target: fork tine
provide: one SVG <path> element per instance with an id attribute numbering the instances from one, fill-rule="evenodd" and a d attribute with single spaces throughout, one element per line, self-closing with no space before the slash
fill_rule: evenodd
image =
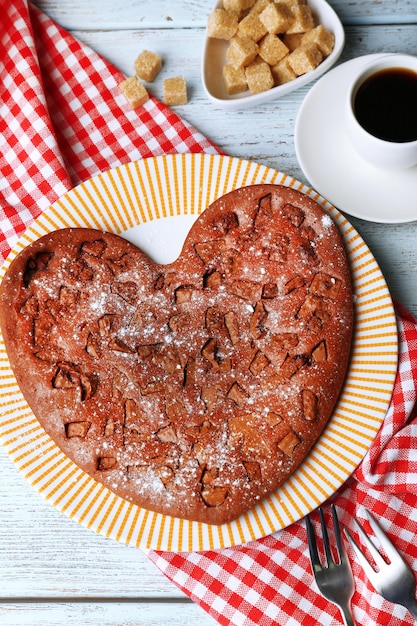
<path id="1" fill-rule="evenodd" d="M 313 525 L 309 517 L 305 517 L 311 564 L 316 584 L 323 596 L 338 606 L 343 616 L 345 626 L 354 626 L 351 610 L 351 601 L 354 589 L 354 581 L 350 565 L 343 547 L 339 522 L 337 516 L 336 508 L 332 504 L 332 516 L 336 543 L 335 552 L 338 551 L 338 561 L 333 558 L 323 512 L 319 507 L 324 555 L 327 562 L 322 565 L 319 556 L 316 536 Z"/>
<path id="2" fill-rule="evenodd" d="M 400 559 L 403 560 L 401 556 L 398 551 L 383 530 L 375 518 L 369 510 L 365 509 L 366 514 L 371 527 L 375 535 L 378 539 L 383 549 L 390 561 L 390 562 L 397 561 Z"/>
<path id="3" fill-rule="evenodd" d="M 346 527 L 344 527 L 344 531 L 354 551 L 357 558 L 374 588 L 388 601 L 399 604 L 407 608 L 412 615 L 417 619 L 417 603 L 415 599 L 416 585 L 413 571 L 392 543 L 385 534 L 382 528 L 370 512 L 365 509 L 372 531 L 379 541 L 381 546 L 389 560 L 389 563 L 383 558 L 371 540 L 366 534 L 359 522 L 355 518 L 355 524 L 361 539 L 371 553 L 379 570 L 374 569 Z"/>
<path id="4" fill-rule="evenodd" d="M 349 531 L 345 526 L 344 528 L 344 532 L 348 539 L 350 544 L 354 551 L 357 558 L 369 579 L 372 580 L 372 577 L 375 571 L 366 558 L 361 549 Z"/>
<path id="5" fill-rule="evenodd" d="M 386 561 L 383 558 L 378 550 L 375 546 L 372 540 L 365 532 L 361 524 L 355 518 L 354 522 L 362 541 L 366 546 L 379 569 L 385 565 L 386 565 Z"/>
<path id="6" fill-rule="evenodd" d="M 315 568 L 321 569 L 322 567 L 317 546 L 317 541 L 314 528 L 308 516 L 306 518 L 306 525 L 309 549 L 311 559 Z M 340 526 L 335 507 L 332 503 L 331 509 L 337 549 L 340 562 L 342 562 L 346 555 L 341 536 Z M 324 552 L 327 566 L 334 561 L 330 546 L 328 534 L 323 512 L 320 506 L 319 511 Z"/>
<path id="7" fill-rule="evenodd" d="M 320 561 L 317 547 L 317 543 L 314 529 L 312 524 L 308 516 L 306 516 L 305 521 L 306 521 L 306 525 L 310 558 L 313 568 L 314 573 L 321 570 L 321 565 Z"/>
<path id="8" fill-rule="evenodd" d="M 338 557 L 339 555 L 340 562 L 343 562 L 347 557 L 344 546 L 341 536 L 341 532 L 340 525 L 337 514 L 336 509 L 333 503 L 331 507 L 332 514 L 333 524 L 338 552 Z"/>
<path id="9" fill-rule="evenodd" d="M 371 512 L 365 509 L 366 514 L 372 530 L 380 542 L 387 556 L 391 562 L 403 560 L 394 546 L 371 513 Z M 367 548 L 379 570 L 388 564 L 378 550 L 369 536 L 365 532 L 362 526 L 357 519 L 354 519 L 355 525 L 362 542 Z M 346 527 L 345 532 L 355 552 L 357 557 L 370 579 L 375 571 Z"/>
<path id="10" fill-rule="evenodd" d="M 329 565 L 333 560 L 330 547 L 328 534 L 323 512 L 321 508 L 319 508 L 319 511 L 321 526 L 322 535 L 324 551 L 326 560 L 326 564 Z"/>

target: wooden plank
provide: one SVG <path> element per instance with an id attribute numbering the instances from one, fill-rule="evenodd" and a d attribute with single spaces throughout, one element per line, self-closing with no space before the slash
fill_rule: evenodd
<path id="1" fill-rule="evenodd" d="M 0 604 L 0 623 L 5 626 L 69 626 L 183 626 L 188 623 L 194 626 L 214 626 L 217 622 L 196 605 L 191 602 L 177 602 L 155 603 L 138 599 L 138 602 L 98 602 L 94 601 L 84 602 L 37 602 L 10 604 Z"/>
<path id="2" fill-rule="evenodd" d="M 208 15 L 216 4 L 216 0 L 202 3 L 195 0 L 183 0 L 177 3 L 170 0 L 160 0 L 156 2 L 138 2 L 134 0 L 125 0 L 122 4 L 112 0 L 91 0 L 87 2 L 80 0 L 35 0 L 34 3 L 59 23 L 69 29 L 90 28 L 95 30 L 106 29 L 143 29 L 162 28 L 171 29 L 178 28 L 205 27 Z M 416 22 L 417 8 L 416 3 L 408 0 L 398 0 L 394 3 L 390 0 L 369 0 L 365 2 L 338 0 L 329 0 L 329 4 L 334 8 L 344 23 L 384 24 Z"/>
<path id="3" fill-rule="evenodd" d="M 139 595 L 160 598 L 185 597 L 149 560 L 141 550 L 97 535 L 92 531 L 82 527 L 56 510 L 31 487 L 13 465 L 0 445 L 0 465 L 2 476 L 0 483 L 0 575 L 1 585 L 0 598 L 26 599 L 32 597 L 51 598 L 55 596 L 62 598 L 83 597 L 105 598 L 111 596 L 117 598 L 135 598 Z"/>
<path id="4" fill-rule="evenodd" d="M 0 447 L 0 577 L 2 584 L 1 597 L 10 599 L 7 603 L 0 602 L 0 623 L 6 626 L 60 626 L 64 623 L 70 626 L 134 626 L 179 626 L 188 623 L 198 626 L 208 626 L 215 623 L 159 572 L 141 551 L 99 536 L 68 519 L 43 500 L 18 472 Z M 293 141 L 294 124 L 299 107 L 309 88 L 304 88 L 281 99 L 249 110 L 227 113 L 211 105 L 203 91 L 200 78 L 200 64 L 206 19 L 213 3 L 201 3 L 196 0 L 147 2 L 103 0 L 34 0 L 36 4 L 128 74 L 132 72 L 133 61 L 140 50 L 147 48 L 160 52 L 164 60 L 163 70 L 150 89 L 155 96 L 162 99 L 162 79 L 170 75 L 183 73 L 189 86 L 189 104 L 175 110 L 232 155 L 254 160 L 283 171 L 307 183 L 295 156 Z M 416 54 L 417 26 L 417 3 L 406 0 L 370 0 L 366 2 L 330 1 L 346 24 L 387 24 L 383 26 L 347 26 L 346 31 L 346 46 L 340 62 L 371 52 L 400 51 Z M 417 315 L 417 259 L 415 247 L 415 224 L 385 225 L 349 218 L 370 246 L 386 277 L 393 296 Z M 414 24 L 400 26 L 394 24 L 408 21 Z"/>

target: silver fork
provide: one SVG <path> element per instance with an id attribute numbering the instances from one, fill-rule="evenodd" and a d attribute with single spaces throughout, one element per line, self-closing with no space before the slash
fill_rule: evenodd
<path id="1" fill-rule="evenodd" d="M 338 563 L 334 559 L 331 550 L 327 531 L 322 510 L 319 510 L 324 550 L 326 565 L 322 565 L 318 553 L 316 537 L 313 526 L 309 518 L 306 516 L 306 525 L 310 555 L 314 577 L 318 587 L 323 596 L 338 606 L 342 613 L 345 626 L 355 626 L 351 611 L 351 600 L 354 590 L 354 581 L 350 565 L 342 541 L 340 527 L 335 507 L 333 504 L 331 509 L 338 556 Z"/>
<path id="2" fill-rule="evenodd" d="M 412 571 L 371 513 L 365 508 L 366 514 L 371 528 L 378 540 L 389 561 L 389 564 L 381 555 L 358 521 L 355 518 L 355 524 L 361 539 L 371 555 L 378 569 L 377 570 L 370 564 L 362 551 L 345 526 L 344 531 L 350 542 L 358 560 L 376 591 L 389 601 L 406 607 L 413 616 L 417 619 L 417 604 L 415 599 L 416 585 L 414 575 Z"/>

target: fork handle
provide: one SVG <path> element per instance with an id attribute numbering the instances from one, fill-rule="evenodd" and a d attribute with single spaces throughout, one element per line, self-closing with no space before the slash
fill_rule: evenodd
<path id="1" fill-rule="evenodd" d="M 355 624 L 351 611 L 350 604 L 340 604 L 338 605 L 341 611 L 343 617 L 343 621 L 345 626 L 355 626 Z"/>

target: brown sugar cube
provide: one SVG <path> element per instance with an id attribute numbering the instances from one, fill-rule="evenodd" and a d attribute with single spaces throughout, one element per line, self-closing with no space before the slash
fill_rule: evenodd
<path id="1" fill-rule="evenodd" d="M 334 47 L 335 41 L 335 36 L 326 28 L 322 25 L 319 25 L 313 29 L 302 35 L 302 44 L 315 43 L 324 56 L 328 56 L 332 51 Z"/>
<path id="2" fill-rule="evenodd" d="M 285 33 L 282 38 L 283 43 L 286 45 L 290 52 L 294 50 L 302 44 L 302 40 L 305 35 L 305 33 L 295 33 L 291 34 Z"/>
<path id="3" fill-rule="evenodd" d="M 231 39 L 230 44 L 226 52 L 226 58 L 232 65 L 243 67 L 249 65 L 256 57 L 258 53 L 258 45 L 251 39 L 237 35 Z"/>
<path id="4" fill-rule="evenodd" d="M 289 64 L 297 76 L 304 74 L 315 69 L 319 65 L 323 58 L 323 55 L 315 44 L 307 44 L 301 46 L 288 55 L 288 61 Z"/>
<path id="5" fill-rule="evenodd" d="M 119 84 L 119 88 L 132 108 L 135 109 L 145 103 L 149 99 L 149 95 L 144 86 L 141 82 L 136 75 L 127 78 Z"/>
<path id="6" fill-rule="evenodd" d="M 187 88 L 185 79 L 182 77 L 171 77 L 173 78 L 168 78 L 163 81 L 163 93 L 164 101 L 166 105 L 171 106 L 187 104 L 188 100 L 187 93 Z"/>
<path id="7" fill-rule="evenodd" d="M 266 28 L 259 18 L 258 14 L 254 13 L 250 13 L 246 16 L 239 22 L 238 33 L 240 36 L 247 37 L 257 42 L 264 36 L 267 32 Z"/>
<path id="8" fill-rule="evenodd" d="M 250 10 L 251 13 L 256 13 L 259 15 L 270 3 L 271 5 L 271 0 L 256 0 L 255 4 L 253 6 Z"/>
<path id="9" fill-rule="evenodd" d="M 271 3 L 260 13 L 259 18 L 269 32 L 273 34 L 279 34 L 287 32 L 292 22 L 292 13 L 289 7 L 287 5 Z"/>
<path id="10" fill-rule="evenodd" d="M 161 56 L 153 52 L 147 50 L 143 50 L 136 59 L 134 63 L 134 69 L 137 76 L 142 79 L 148 82 L 152 82 L 155 78 L 158 73 L 161 69 L 162 65 L 162 61 Z"/>
<path id="11" fill-rule="evenodd" d="M 270 33 L 268 33 L 259 43 L 259 56 L 270 65 L 274 65 L 280 61 L 289 51 L 287 47 L 279 37 Z"/>
<path id="12" fill-rule="evenodd" d="M 285 57 L 275 65 L 271 66 L 271 73 L 273 77 L 275 86 L 281 85 L 291 81 L 298 77 L 288 63 L 288 55 Z"/>
<path id="13" fill-rule="evenodd" d="M 238 14 L 251 8 L 254 4 L 256 0 L 223 0 L 223 7 L 228 11 L 234 12 Z"/>
<path id="14" fill-rule="evenodd" d="M 230 40 L 236 33 L 238 26 L 238 19 L 237 14 L 229 12 L 224 9 L 216 9 L 209 15 L 207 25 L 207 33 L 209 37 L 219 39 Z"/>
<path id="15" fill-rule="evenodd" d="M 274 79 L 273 79 L 270 67 L 266 62 L 259 58 L 258 57 L 255 61 L 245 68 L 245 73 L 248 86 L 252 94 L 254 94 L 266 91 L 270 89 L 274 86 Z"/>
<path id="16" fill-rule="evenodd" d="M 232 65 L 227 65 L 223 67 L 223 77 L 226 91 L 229 95 L 233 95 L 244 92 L 248 89 L 244 68 L 240 67 L 235 67 Z"/>
<path id="17" fill-rule="evenodd" d="M 310 7 L 305 5 L 300 5 L 298 6 L 292 6 L 290 10 L 293 18 L 291 24 L 288 28 L 286 32 L 289 34 L 304 33 L 314 28 L 314 19 Z"/>
<path id="18" fill-rule="evenodd" d="M 299 5 L 305 5 L 307 4 L 307 0 L 277 0 L 278 3 L 287 5 L 291 7 Z"/>

